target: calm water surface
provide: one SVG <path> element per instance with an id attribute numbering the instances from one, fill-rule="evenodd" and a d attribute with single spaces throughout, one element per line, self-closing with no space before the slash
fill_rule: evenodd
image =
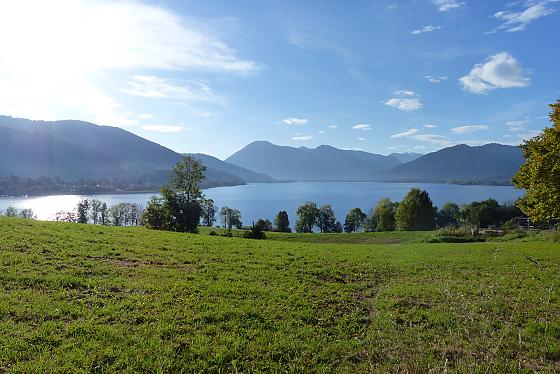
<path id="1" fill-rule="evenodd" d="M 337 218 L 343 222 L 346 214 L 351 208 L 358 207 L 367 213 L 383 196 L 395 201 L 401 200 L 411 188 L 416 187 L 428 191 L 434 203 L 439 207 L 448 202 L 454 202 L 458 204 L 468 203 L 472 201 L 493 198 L 502 203 L 513 201 L 522 195 L 523 191 L 515 189 L 511 186 L 466 186 L 443 184 L 358 182 L 292 182 L 294 183 L 252 184 L 241 186 L 212 188 L 204 191 L 206 196 L 213 199 L 219 208 L 225 205 L 241 210 L 244 223 L 248 224 L 260 218 L 267 218 L 272 221 L 277 212 L 281 210 L 287 210 L 292 226 L 295 221 L 295 213 L 298 206 L 307 201 L 313 201 L 320 205 L 331 204 L 337 215 Z M 51 196 L 24 198 L 0 198 L 0 211 L 4 212 L 10 205 L 21 209 L 31 208 L 40 220 L 53 220 L 57 211 L 72 211 L 84 196 L 78 195 L 57 195 Z M 152 193 L 143 193 L 139 194 L 115 194 L 97 195 L 92 197 L 106 202 L 108 206 L 122 202 L 138 203 L 145 206 Z"/>

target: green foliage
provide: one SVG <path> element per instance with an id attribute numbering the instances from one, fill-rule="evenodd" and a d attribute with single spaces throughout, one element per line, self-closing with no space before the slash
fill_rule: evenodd
<path id="1" fill-rule="evenodd" d="M 259 219 L 255 224 L 254 226 L 258 227 L 261 231 L 273 231 L 273 227 L 271 222 L 267 219 Z"/>
<path id="2" fill-rule="evenodd" d="M 10 217 L 14 218 L 18 216 L 18 210 L 14 207 L 13 206 L 9 206 L 6 211 L 5 215 L 8 217 Z"/>
<path id="3" fill-rule="evenodd" d="M 88 223 L 88 216 L 89 202 L 86 198 L 86 200 L 82 200 L 78 203 L 77 208 L 77 216 L 76 221 L 77 223 L 86 224 Z"/>
<path id="4" fill-rule="evenodd" d="M 288 215 L 286 211 L 280 211 L 276 216 L 274 222 L 275 230 L 279 232 L 291 232 L 291 230 Z"/>
<path id="5" fill-rule="evenodd" d="M 253 239 L 262 240 L 266 239 L 266 235 L 265 234 L 258 225 L 253 225 L 249 231 L 245 231 L 244 235 L 243 233 L 243 238 L 248 239 Z"/>
<path id="6" fill-rule="evenodd" d="M 319 229 L 321 233 L 335 232 L 336 226 L 336 217 L 331 205 L 325 205 L 320 207 L 317 215 L 317 220 L 316 224 Z"/>
<path id="7" fill-rule="evenodd" d="M 428 193 L 419 189 L 413 188 L 408 193 L 398 207 L 395 213 L 396 226 L 398 230 L 411 230 L 416 231 L 431 230 L 435 228 L 436 209 L 433 205 Z"/>
<path id="8" fill-rule="evenodd" d="M 520 168 L 513 180 L 515 187 L 525 189 L 525 196 L 518 200 L 517 205 L 530 219 L 536 222 L 543 221 L 553 217 L 560 217 L 560 99 L 554 104 L 549 105 L 552 109 L 550 116 L 552 127 L 546 127 L 539 135 L 525 142 L 521 146 L 526 162 Z"/>
<path id="9" fill-rule="evenodd" d="M 462 213 L 461 209 L 457 204 L 453 203 L 446 203 L 439 211 L 437 215 L 437 221 L 438 227 L 457 226 L 461 222 L 462 218 Z"/>
<path id="10" fill-rule="evenodd" d="M 213 226 L 216 221 L 216 216 L 218 208 L 214 203 L 213 199 L 207 199 L 201 199 L 202 217 L 202 225 L 209 227 Z"/>
<path id="11" fill-rule="evenodd" d="M 363 225 L 367 217 L 361 210 L 360 208 L 352 208 L 346 216 L 344 226 L 344 231 L 347 233 L 352 233 L 358 231 Z"/>
<path id="12" fill-rule="evenodd" d="M 225 206 L 221 208 L 220 215 L 222 224 L 224 228 L 232 229 L 234 227 L 239 229 L 242 227 L 241 214 L 239 210 Z"/>
<path id="13" fill-rule="evenodd" d="M 309 233 L 313 232 L 313 228 L 317 222 L 319 211 L 315 202 L 308 202 L 298 207 L 297 212 L 296 212 L 299 218 L 296 222 L 296 232 L 305 233 Z"/>
<path id="14" fill-rule="evenodd" d="M 204 174 L 206 168 L 201 161 L 197 160 L 190 156 L 184 156 L 182 160 L 174 166 L 171 172 L 171 179 L 170 186 L 176 191 L 185 195 L 185 199 L 187 203 L 198 200 L 203 196 L 199 186 L 205 177 Z"/>
<path id="15" fill-rule="evenodd" d="M 152 196 L 149 201 L 143 213 L 141 218 L 141 222 L 142 226 L 150 229 L 161 230 L 173 230 L 172 213 L 169 208 L 165 199 L 161 196 Z"/>
<path id="16" fill-rule="evenodd" d="M 400 203 L 393 202 L 388 198 L 381 198 L 378 202 L 372 213 L 369 218 L 368 231 L 391 231 L 395 230 L 395 212 L 399 204 Z"/>

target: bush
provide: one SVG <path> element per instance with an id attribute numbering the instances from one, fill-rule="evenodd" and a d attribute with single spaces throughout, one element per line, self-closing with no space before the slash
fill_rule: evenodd
<path id="1" fill-rule="evenodd" d="M 227 232 L 222 233 L 221 236 L 224 237 L 233 237 L 233 235 L 231 231 L 227 231 Z"/>
<path id="2" fill-rule="evenodd" d="M 210 231 L 208 235 L 211 236 L 218 236 L 217 232 L 213 230 L 211 231 Z"/>
<path id="3" fill-rule="evenodd" d="M 439 237 L 432 238 L 427 241 L 429 243 L 468 243 L 479 242 L 483 242 L 486 240 L 482 237 L 472 236 L 437 236 Z"/>
<path id="4" fill-rule="evenodd" d="M 243 238 L 250 239 L 254 239 L 261 240 L 266 239 L 266 235 L 265 234 L 261 229 L 260 227 L 256 225 L 252 227 L 250 231 L 245 231 L 244 235 L 243 233 Z"/>

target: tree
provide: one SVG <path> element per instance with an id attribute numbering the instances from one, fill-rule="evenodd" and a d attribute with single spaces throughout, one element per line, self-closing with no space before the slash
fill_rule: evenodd
<path id="1" fill-rule="evenodd" d="M 6 211 L 6 214 L 4 214 L 8 217 L 10 217 L 14 218 L 18 216 L 18 212 L 16 208 L 12 206 L 9 206 Z"/>
<path id="2" fill-rule="evenodd" d="M 276 216 L 274 223 L 275 227 L 276 227 L 276 231 L 281 232 L 291 232 L 288 215 L 286 211 L 280 211 Z"/>
<path id="3" fill-rule="evenodd" d="M 19 212 L 19 218 L 31 219 L 35 219 L 36 217 L 32 209 L 24 209 Z"/>
<path id="4" fill-rule="evenodd" d="M 299 218 L 296 222 L 296 231 L 304 233 L 311 233 L 317 221 L 319 210 L 316 204 L 312 202 L 308 202 L 298 207 L 297 212 L 296 212 Z"/>
<path id="5" fill-rule="evenodd" d="M 470 224 L 477 227 L 487 227 L 491 225 L 495 225 L 496 226 L 500 224 L 500 216 L 499 205 L 497 201 L 493 199 L 488 199 L 483 201 L 475 201 L 469 204 L 464 206 L 464 214 L 467 221 Z"/>
<path id="6" fill-rule="evenodd" d="M 108 223 L 108 208 L 106 203 L 104 202 L 103 202 L 100 208 L 99 214 L 100 216 L 100 221 L 101 225 L 107 225 Z"/>
<path id="7" fill-rule="evenodd" d="M 357 231 L 361 228 L 365 221 L 367 217 L 361 210 L 360 208 L 352 208 L 346 216 L 344 226 L 344 231 L 347 233 L 352 233 Z"/>
<path id="8" fill-rule="evenodd" d="M 100 212 L 103 203 L 99 200 L 97 199 L 93 199 L 90 201 L 91 209 L 91 217 L 94 225 L 98 224 Z"/>
<path id="9" fill-rule="evenodd" d="M 533 221 L 544 221 L 554 217 L 560 217 L 560 98 L 556 103 L 550 105 L 551 109 L 550 118 L 553 127 L 547 127 L 537 136 L 525 142 L 521 147 L 526 161 L 520 168 L 512 180 L 517 188 L 525 189 L 525 195 L 517 201 L 516 205 Z"/>
<path id="10" fill-rule="evenodd" d="M 200 189 L 200 184 L 205 177 L 204 174 L 206 168 L 201 161 L 195 159 L 189 156 L 184 156 L 183 159 L 174 166 L 171 172 L 171 187 L 177 191 L 185 195 L 185 199 L 187 203 L 190 203 L 202 197 L 202 193 Z"/>
<path id="11" fill-rule="evenodd" d="M 260 219 L 252 226 L 260 228 L 259 229 L 259 230 L 264 231 L 273 231 L 273 229 L 271 221 L 267 219 Z"/>
<path id="12" fill-rule="evenodd" d="M 439 211 L 437 217 L 437 222 L 439 227 L 445 227 L 450 225 L 455 226 L 460 222 L 462 214 L 461 209 L 457 204 L 453 203 L 446 203 Z"/>
<path id="13" fill-rule="evenodd" d="M 431 230 L 435 228 L 435 224 L 436 208 L 434 208 L 428 193 L 416 188 L 412 188 L 399 205 L 395 213 L 396 225 L 398 230 Z"/>
<path id="14" fill-rule="evenodd" d="M 77 206 L 77 223 L 87 224 L 88 222 L 88 217 L 89 203 L 87 199 L 84 199 L 79 202 Z"/>
<path id="15" fill-rule="evenodd" d="M 241 214 L 239 210 L 223 206 L 220 211 L 221 222 L 222 222 L 224 228 L 232 229 L 234 227 L 238 229 L 242 228 Z"/>
<path id="16" fill-rule="evenodd" d="M 317 216 L 317 225 L 319 228 L 321 233 L 327 233 L 334 232 L 336 221 L 336 217 L 331 205 L 323 205 L 319 210 Z"/>
<path id="17" fill-rule="evenodd" d="M 202 223 L 203 225 L 208 227 L 212 227 L 216 221 L 216 215 L 218 207 L 215 205 L 213 199 L 202 199 L 201 201 L 202 215 Z"/>
<path id="18" fill-rule="evenodd" d="M 198 200 L 191 200 L 189 201 L 186 194 L 178 192 L 167 187 L 165 187 L 160 190 L 162 195 L 165 200 L 164 211 L 169 215 L 167 219 L 171 224 L 171 230 L 181 232 L 197 233 L 201 215 L 202 215 L 202 209 Z"/>
<path id="19" fill-rule="evenodd" d="M 340 221 L 336 221 L 335 226 L 334 224 L 333 232 L 336 233 L 342 233 L 343 231 L 343 226 Z"/>
<path id="20" fill-rule="evenodd" d="M 140 221 L 142 225 L 150 229 L 161 230 L 172 230 L 172 223 L 170 222 L 171 214 L 168 210 L 167 212 L 166 200 L 161 196 L 152 196 L 142 214 Z"/>
<path id="21" fill-rule="evenodd" d="M 378 201 L 376 206 L 373 211 L 372 217 L 370 218 L 373 223 L 375 223 L 375 231 L 391 231 L 395 230 L 395 212 L 398 206 L 398 203 L 391 202 L 390 198 L 383 198 Z"/>

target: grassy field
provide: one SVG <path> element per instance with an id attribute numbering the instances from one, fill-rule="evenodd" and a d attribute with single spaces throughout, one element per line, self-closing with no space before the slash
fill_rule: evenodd
<path id="1" fill-rule="evenodd" d="M 560 244 L 545 240 L 456 244 L 420 244 L 422 234 L 356 235 L 358 244 L 331 243 L 340 238 L 275 234 L 265 241 L 148 231 L 142 228 L 120 228 L 0 218 L 0 371 L 15 372 L 341 372 L 554 372 L 560 370 Z"/>

